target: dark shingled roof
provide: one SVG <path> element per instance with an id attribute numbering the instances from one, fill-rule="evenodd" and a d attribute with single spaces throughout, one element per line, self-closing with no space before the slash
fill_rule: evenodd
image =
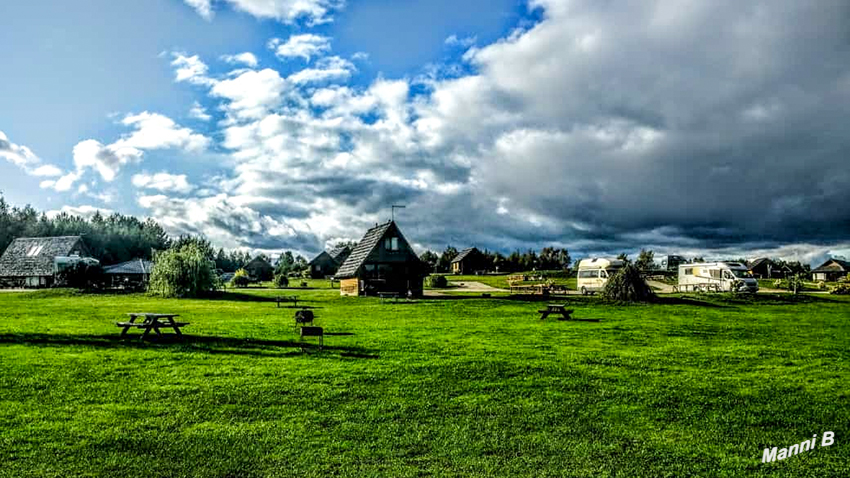
<path id="1" fill-rule="evenodd" d="M 327 261 L 336 262 L 334 258 L 328 253 L 324 251 L 323 251 L 319 254 L 308 263 L 309 265 L 313 265 L 319 261 L 325 256 Z"/>
<path id="2" fill-rule="evenodd" d="M 103 271 L 104 274 L 127 275 L 141 275 L 150 274 L 153 266 L 151 261 L 140 259 L 136 259 L 122 263 L 105 267 Z"/>
<path id="3" fill-rule="evenodd" d="M 0 259 L 0 277 L 25 277 L 52 276 L 54 272 L 54 259 L 58 256 L 69 256 L 75 253 L 81 256 L 87 255 L 88 251 L 83 242 L 81 236 L 61 236 L 57 237 L 21 238 L 15 239 L 7 248 Z"/>
<path id="4" fill-rule="evenodd" d="M 340 278 L 351 277 L 355 276 L 360 267 L 372 251 L 379 243 L 381 239 L 394 222 L 391 221 L 369 229 L 363 238 L 354 249 L 346 260 L 340 267 L 335 276 Z"/>
<path id="5" fill-rule="evenodd" d="M 844 260 L 838 259 L 830 259 L 820 266 L 811 272 L 831 272 L 850 271 L 850 262 Z"/>
<path id="6" fill-rule="evenodd" d="M 346 246 L 341 246 L 343 247 L 338 247 L 331 250 L 328 254 L 335 260 L 339 263 L 343 263 L 347 258 L 350 255 L 351 251 L 350 247 Z"/>
<path id="7" fill-rule="evenodd" d="M 477 249 L 473 246 L 472 248 L 468 248 L 458 253 L 456 257 L 451 261 L 453 263 L 462 261 L 465 258 L 471 253 Z"/>
<path id="8" fill-rule="evenodd" d="M 751 261 L 747 264 L 748 269 L 752 270 L 753 269 L 757 267 L 762 263 L 766 261 L 769 261 L 769 259 L 765 257 L 766 258 L 758 258 Z"/>

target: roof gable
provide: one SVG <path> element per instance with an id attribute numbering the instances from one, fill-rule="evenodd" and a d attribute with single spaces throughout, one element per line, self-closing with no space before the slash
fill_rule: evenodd
<path id="1" fill-rule="evenodd" d="M 308 263 L 310 265 L 314 265 L 321 262 L 328 263 L 326 262 L 336 263 L 335 259 L 331 255 L 325 251 L 323 251 L 319 254 Z"/>
<path id="2" fill-rule="evenodd" d="M 455 256 L 451 263 L 460 262 L 469 256 L 478 253 L 477 248 L 473 247 L 469 248 L 463 250 Z"/>
<path id="3" fill-rule="evenodd" d="M 331 250 L 328 254 L 335 260 L 339 263 L 343 263 L 351 253 L 351 248 L 348 246 L 341 246 L 343 247 L 338 247 Z"/>
<path id="4" fill-rule="evenodd" d="M 832 259 L 828 260 L 823 264 L 811 272 L 840 272 L 844 271 L 845 272 L 850 271 L 850 262 L 844 260 L 838 259 Z"/>
<path id="5" fill-rule="evenodd" d="M 273 266 L 268 262 L 262 258 L 258 256 L 252 260 L 247 264 L 243 267 L 244 269 L 263 268 L 273 269 Z"/>
<path id="6" fill-rule="evenodd" d="M 363 238 L 354 249 L 346 260 L 339 269 L 336 276 L 342 278 L 355 276 L 361 267 L 377 250 L 383 238 L 392 232 L 399 237 L 403 247 L 410 251 L 412 256 L 417 260 L 421 262 L 415 254 L 409 243 L 393 221 L 375 226 L 367 231 Z"/>
<path id="7" fill-rule="evenodd" d="M 56 237 L 17 238 L 9 245 L 0 258 L 0 276 L 7 277 L 51 276 L 54 272 L 54 261 L 57 256 L 69 256 L 73 254 L 85 256 L 90 254 L 81 236 L 58 236 Z"/>
<path id="8" fill-rule="evenodd" d="M 153 266 L 153 262 L 142 259 L 135 259 L 126 262 L 105 267 L 103 270 L 104 274 L 134 275 L 135 274 L 141 275 L 150 274 Z"/>

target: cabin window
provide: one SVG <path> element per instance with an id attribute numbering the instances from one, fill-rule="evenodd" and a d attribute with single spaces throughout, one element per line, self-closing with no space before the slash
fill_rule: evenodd
<path id="1" fill-rule="evenodd" d="M 399 244 L 398 237 L 389 237 L 385 239 L 385 249 L 389 251 L 398 251 L 399 249 Z"/>
<path id="2" fill-rule="evenodd" d="M 591 278 L 595 278 L 599 275 L 597 270 L 582 270 L 584 271 L 579 271 L 579 278 L 585 278 L 583 279 Z"/>
<path id="3" fill-rule="evenodd" d="M 36 256 L 41 252 L 44 247 L 44 245 L 35 245 L 31 247 L 27 253 L 27 257 L 32 257 Z"/>
<path id="4" fill-rule="evenodd" d="M 721 272 L 720 270 L 712 269 L 714 270 L 710 270 L 710 274 L 711 278 L 716 279 L 720 279 L 721 277 Z"/>
<path id="5" fill-rule="evenodd" d="M 693 275 L 693 268 L 685 268 L 684 270 L 684 274 L 687 275 Z"/>
<path id="6" fill-rule="evenodd" d="M 364 267 L 366 271 L 370 271 L 370 272 L 375 270 L 375 265 L 373 264 L 366 264 Z"/>
<path id="7" fill-rule="evenodd" d="M 730 272 L 728 271 L 724 271 L 723 274 L 724 279 L 731 280 L 734 278 Z"/>

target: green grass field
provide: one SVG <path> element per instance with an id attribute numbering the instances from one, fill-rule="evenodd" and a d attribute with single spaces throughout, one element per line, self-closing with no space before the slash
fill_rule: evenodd
<path id="1" fill-rule="evenodd" d="M 479 282 L 492 287 L 504 289 L 510 289 L 509 285 L 507 281 L 508 275 L 446 275 L 447 280 L 454 282 L 472 281 Z M 566 285 L 569 289 L 576 290 L 577 279 L 574 276 L 569 278 L 553 278 L 551 279 L 555 284 Z M 530 281 L 528 282 L 522 282 L 519 284 L 528 284 L 539 283 L 539 281 L 536 282 Z M 528 272 L 529 276 L 534 272 Z"/>
<path id="2" fill-rule="evenodd" d="M 444 298 L 392 304 L 373 299 L 340 298 L 334 290 L 298 291 L 327 333 L 325 351 L 300 352 L 290 307 L 278 309 L 268 299 L 278 291 L 244 290 L 217 300 L 161 300 L 139 295 L 86 295 L 57 291 L 0 294 L 0 476 L 233 477 L 276 476 L 536 476 L 846 476 L 850 462 L 850 299 L 828 296 L 668 297 L 660 305 L 608 306 L 594 298 L 569 297 L 578 321 L 538 320 L 539 303 L 507 299 Z M 115 321 L 132 311 L 173 312 L 189 323 L 184 342 L 119 340 Z M 764 447 L 786 447 L 827 431 L 835 432 L 835 444 L 767 465 L 760 462 Z"/>

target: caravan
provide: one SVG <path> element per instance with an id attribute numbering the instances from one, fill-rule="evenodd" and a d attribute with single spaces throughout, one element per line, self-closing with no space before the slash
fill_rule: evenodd
<path id="1" fill-rule="evenodd" d="M 693 291 L 721 291 L 728 292 L 733 291 L 754 293 L 758 291 L 758 282 L 748 271 L 746 266 L 735 262 L 712 262 L 705 263 L 680 264 L 678 271 L 678 288 L 680 292 Z"/>
<path id="2" fill-rule="evenodd" d="M 619 269 L 623 267 L 624 263 L 623 260 L 598 258 L 580 260 L 578 271 L 577 280 L 577 288 L 581 291 L 582 295 L 592 294 L 602 289 L 610 276 L 611 276 Z"/>

